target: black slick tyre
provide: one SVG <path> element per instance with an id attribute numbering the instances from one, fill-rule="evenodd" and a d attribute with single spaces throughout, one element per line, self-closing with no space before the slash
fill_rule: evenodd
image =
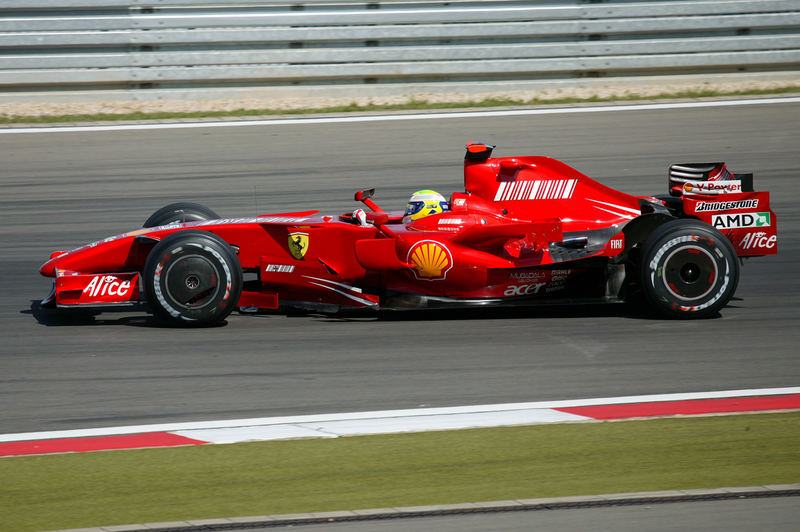
<path id="1" fill-rule="evenodd" d="M 735 292 L 738 283 L 739 267 L 737 255 L 728 239 L 717 230 L 699 220 L 677 219 L 666 223 L 656 228 L 643 243 L 640 266 L 640 283 L 646 302 L 662 316 L 678 318 L 702 318 L 716 315 L 729 301 Z"/>
<path id="2" fill-rule="evenodd" d="M 214 211 L 204 205 L 188 202 L 178 202 L 163 207 L 152 214 L 144 223 L 142 227 L 147 228 L 156 227 L 166 225 L 173 223 L 180 223 L 218 219 L 220 218 Z"/>
<path id="3" fill-rule="evenodd" d="M 143 272 L 143 279 L 148 303 L 154 315 L 160 320 L 171 325 L 196 327 L 213 325 L 223 321 L 235 307 L 242 291 L 242 270 L 238 258 L 229 245 L 219 237 L 209 232 L 197 230 L 187 230 L 174 233 L 166 237 L 153 248 L 148 257 Z"/>

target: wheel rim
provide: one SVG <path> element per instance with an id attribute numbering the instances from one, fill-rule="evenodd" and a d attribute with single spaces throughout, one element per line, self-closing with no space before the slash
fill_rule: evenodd
<path id="1" fill-rule="evenodd" d="M 207 258 L 199 255 L 190 255 L 181 258 L 169 266 L 165 274 L 165 287 L 166 295 L 177 305 L 186 309 L 194 309 L 201 308 L 215 301 L 220 289 L 219 272 L 215 264 Z"/>
<path id="2" fill-rule="evenodd" d="M 697 246 L 685 246 L 674 250 L 664 261 L 662 278 L 666 289 L 673 295 L 682 300 L 688 301 L 701 299 L 709 293 L 714 287 L 719 275 L 717 263 L 709 251 Z"/>

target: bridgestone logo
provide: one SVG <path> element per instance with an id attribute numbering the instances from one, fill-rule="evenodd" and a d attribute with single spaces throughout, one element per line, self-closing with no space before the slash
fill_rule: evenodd
<path id="1" fill-rule="evenodd" d="M 698 202 L 695 211 L 698 212 L 708 212 L 732 210 L 751 209 L 757 208 L 759 203 L 759 199 L 750 199 L 748 200 L 713 202 Z"/>

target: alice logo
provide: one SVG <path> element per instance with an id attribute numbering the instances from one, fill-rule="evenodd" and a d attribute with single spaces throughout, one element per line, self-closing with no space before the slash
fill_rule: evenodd
<path id="1" fill-rule="evenodd" d="M 452 256 L 449 250 L 443 245 L 434 241 L 425 240 L 417 243 L 409 250 L 407 262 L 414 266 L 413 272 L 416 278 L 422 280 L 443 280 L 453 264 Z"/>

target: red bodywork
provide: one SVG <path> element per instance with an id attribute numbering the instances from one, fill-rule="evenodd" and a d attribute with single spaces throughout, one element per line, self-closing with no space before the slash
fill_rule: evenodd
<path id="1" fill-rule="evenodd" d="M 464 160 L 464 191 L 451 194 L 449 211 L 404 224 L 401 212 L 385 213 L 370 199 L 371 190 L 355 194 L 374 212 L 366 213 L 366 225 L 349 215 L 321 215 L 313 211 L 173 224 L 117 235 L 66 253 L 57 252 L 41 269 L 42 276 L 55 277 L 55 289 L 49 300 L 60 306 L 123 304 L 142 300 L 143 266 L 154 244 L 173 232 L 195 228 L 217 234 L 236 250 L 247 281 L 237 306 L 266 310 L 286 306 L 403 308 L 441 304 L 500 303 L 560 299 L 616 300 L 624 280 L 626 255 L 643 233 L 631 229 L 635 226 L 649 228 L 675 216 L 676 201 L 685 217 L 695 217 L 716 227 L 731 240 L 739 256 L 776 254 L 776 216 L 770 209 L 768 192 L 727 191 L 723 194 L 694 194 L 688 191 L 671 201 L 649 197 L 635 197 L 604 186 L 563 163 L 545 156 L 493 158 L 479 156 L 482 144 L 471 144 L 477 155 Z"/>

